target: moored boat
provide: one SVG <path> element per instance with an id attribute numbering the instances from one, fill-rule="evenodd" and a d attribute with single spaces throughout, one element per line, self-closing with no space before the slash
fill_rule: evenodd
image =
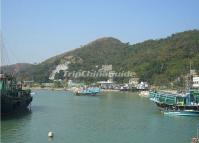
<path id="1" fill-rule="evenodd" d="M 79 96 L 83 95 L 94 96 L 100 92 L 100 88 L 94 87 L 88 87 L 90 88 L 86 88 L 78 89 L 80 90 L 76 91 L 76 95 Z"/>
<path id="2" fill-rule="evenodd" d="M 199 91 L 197 90 L 190 90 L 186 93 L 182 94 L 177 94 L 166 92 L 150 92 L 150 100 L 156 103 L 156 104 L 163 113 L 167 115 L 171 115 L 188 116 L 199 116 Z"/>
<path id="3" fill-rule="evenodd" d="M 17 84 L 16 78 L 15 77 L 3 74 L 0 74 L 0 81 L 1 99 L 1 114 L 9 113 L 12 112 L 16 111 L 20 109 L 26 109 L 30 104 L 32 100 L 31 91 L 29 90 L 22 90 L 22 86 L 21 84 Z"/>

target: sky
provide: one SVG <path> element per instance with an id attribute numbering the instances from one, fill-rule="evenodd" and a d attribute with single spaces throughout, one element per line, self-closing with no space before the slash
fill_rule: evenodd
<path id="1" fill-rule="evenodd" d="M 105 37 L 114 37 L 124 42 L 129 42 L 132 44 L 145 41 L 143 40 L 164 38 L 174 33 L 195 29 L 199 29 L 199 0 L 1 0 L 1 13 L 1 24 L 0 28 L 5 49 L 9 59 L 7 64 L 20 63 L 40 63 L 46 59 L 86 44 L 98 38 Z"/>

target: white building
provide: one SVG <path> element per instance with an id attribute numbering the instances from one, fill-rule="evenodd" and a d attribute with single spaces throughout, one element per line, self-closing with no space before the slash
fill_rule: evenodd
<path id="1" fill-rule="evenodd" d="M 145 90 L 148 89 L 149 86 L 147 82 L 141 82 L 137 85 L 137 89 L 141 90 Z"/>
<path id="2" fill-rule="evenodd" d="M 107 71 L 112 71 L 112 65 L 102 65 L 102 70 Z"/>
<path id="3" fill-rule="evenodd" d="M 107 81 L 100 81 L 96 83 L 100 84 L 101 88 L 106 89 L 112 89 L 115 83 L 113 81 L 109 80 Z"/>
<path id="4" fill-rule="evenodd" d="M 192 87 L 195 88 L 199 88 L 199 77 L 193 77 L 193 83 Z"/>

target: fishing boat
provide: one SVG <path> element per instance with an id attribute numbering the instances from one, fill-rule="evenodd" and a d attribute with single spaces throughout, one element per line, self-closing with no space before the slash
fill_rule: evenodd
<path id="1" fill-rule="evenodd" d="M 77 96 L 87 95 L 90 96 L 94 96 L 96 95 L 100 92 L 100 88 L 96 87 L 91 87 L 87 88 L 82 88 L 77 90 L 76 93 Z"/>
<path id="2" fill-rule="evenodd" d="M 199 116 L 199 90 L 189 90 L 188 92 L 180 94 L 181 93 L 176 93 L 164 92 L 150 91 L 149 96 L 150 96 L 150 100 L 154 102 L 162 112 L 166 115 L 170 115 L 187 116 Z"/>
<path id="3" fill-rule="evenodd" d="M 17 111 L 20 109 L 25 109 L 29 106 L 32 101 L 31 90 L 23 90 L 22 88 L 22 84 L 18 84 L 15 77 L 10 75 L 0 74 L 0 79 L 1 101 L 1 114 L 4 114 L 12 112 Z"/>

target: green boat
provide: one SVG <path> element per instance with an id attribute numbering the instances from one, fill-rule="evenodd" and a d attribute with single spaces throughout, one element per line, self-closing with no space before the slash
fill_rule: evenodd
<path id="1" fill-rule="evenodd" d="M 187 92 L 182 94 L 176 93 L 177 94 L 166 92 L 162 92 L 152 91 L 149 93 L 150 99 L 150 100 L 154 102 L 162 112 L 166 115 L 170 115 L 187 116 L 199 116 L 199 90 L 190 90 Z"/>
<path id="2" fill-rule="evenodd" d="M 1 115 L 4 114 L 20 110 L 21 109 L 27 109 L 27 108 L 30 104 L 32 101 L 31 90 L 22 90 L 22 86 L 21 84 L 17 84 L 16 78 L 12 76 L 3 74 L 0 74 L 0 79 L 1 101 Z"/>

